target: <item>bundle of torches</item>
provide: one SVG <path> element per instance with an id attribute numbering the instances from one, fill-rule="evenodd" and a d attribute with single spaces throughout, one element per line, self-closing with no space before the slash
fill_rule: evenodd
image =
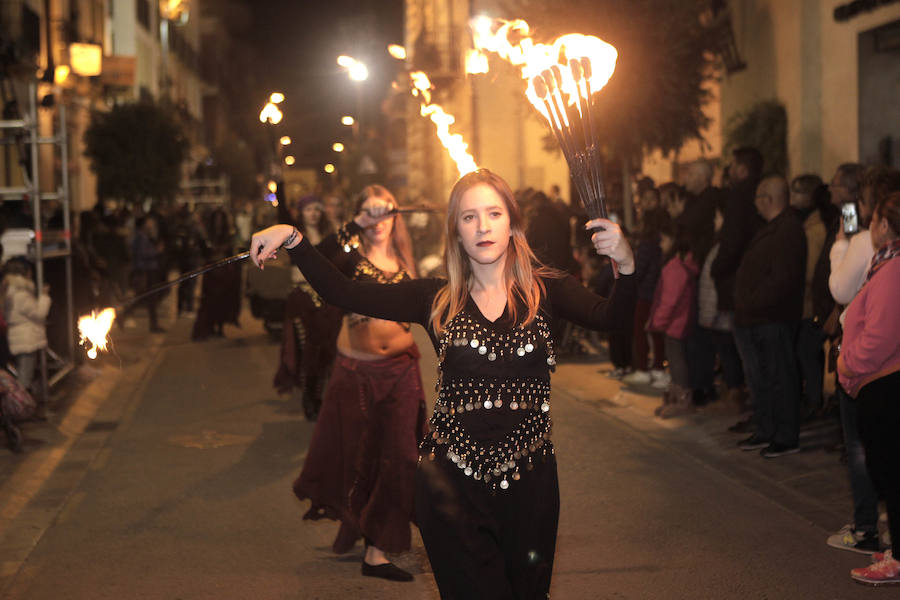
<path id="1" fill-rule="evenodd" d="M 520 68 L 522 76 L 528 83 L 525 95 L 532 104 L 546 119 L 558 142 L 569 167 L 580 198 L 590 219 L 607 218 L 606 199 L 593 95 L 605 86 L 615 69 L 617 53 L 613 46 L 593 36 L 569 34 L 560 37 L 550 44 L 535 43 L 531 37 L 529 25 L 523 20 L 506 21 L 481 17 L 472 21 L 473 46 L 466 59 L 466 74 L 488 73 L 489 67 L 487 53 L 494 54 Z M 420 100 L 420 114 L 434 122 L 438 138 L 456 164 L 460 176 L 479 168 L 462 135 L 449 132 L 456 119 L 438 104 L 432 102 L 432 87 L 426 73 L 419 71 L 410 73 L 410 92 Z M 79 318 L 78 328 L 82 345 L 86 347 L 88 358 L 96 359 L 99 353 L 108 349 L 108 334 L 116 317 L 116 308 L 107 308 Z M 244 258 L 250 253 L 244 253 L 198 269 L 187 276 L 192 276 Z M 183 277 L 147 292 L 154 293 L 183 281 Z M 613 272 L 618 276 L 617 266 L 612 262 Z M 511 43 L 510 37 L 520 38 L 517 43 Z"/>

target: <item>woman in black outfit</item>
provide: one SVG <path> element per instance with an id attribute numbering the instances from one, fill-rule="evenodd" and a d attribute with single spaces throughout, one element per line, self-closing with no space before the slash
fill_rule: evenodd
<path id="1" fill-rule="evenodd" d="M 259 267 L 283 245 L 310 282 L 327 301 L 347 310 L 389 320 L 421 323 L 429 333 L 440 360 L 440 391 L 431 421 L 431 433 L 421 445 L 415 492 L 416 519 L 443 599 L 527 599 L 548 597 L 555 547 L 559 507 L 557 469 L 550 434 L 550 373 L 556 361 L 549 325 L 557 315 L 594 330 L 628 326 L 636 292 L 633 252 L 616 224 L 600 219 L 588 222 L 585 228 L 604 227 L 591 237 L 596 251 L 617 261 L 622 275 L 608 300 L 592 294 L 572 278 L 539 265 L 525 239 L 519 208 L 506 182 L 485 168 L 464 176 L 455 184 L 449 200 L 445 260 L 448 279 L 418 279 L 387 286 L 346 279 L 291 226 L 277 225 L 254 235 L 250 256 Z M 369 208 L 356 222 L 369 227 L 391 213 L 391 203 Z"/>

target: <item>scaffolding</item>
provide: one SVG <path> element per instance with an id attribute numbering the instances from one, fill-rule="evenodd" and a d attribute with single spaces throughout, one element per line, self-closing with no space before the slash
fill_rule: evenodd
<path id="1" fill-rule="evenodd" d="M 75 368 L 75 335 L 72 263 L 72 245 L 68 161 L 68 147 L 65 105 L 57 100 L 52 135 L 42 137 L 39 130 L 38 109 L 38 86 L 36 82 L 28 83 L 28 111 L 22 116 L 11 80 L 0 74 L 5 112 L 4 117 L 14 117 L 0 120 L 0 144 L 19 152 L 23 185 L 18 187 L 0 187 L 0 200 L 30 202 L 33 216 L 33 236 L 28 255 L 35 262 L 35 295 L 41 294 L 45 283 L 45 261 L 63 259 L 65 264 L 65 284 L 67 340 L 66 357 L 48 347 L 40 352 L 40 390 L 45 403 L 49 398 L 48 391 Z M 60 174 L 56 192 L 42 192 L 40 184 L 40 147 L 53 147 L 55 157 L 59 160 Z M 63 224 L 62 230 L 44 230 L 41 204 L 48 201 L 59 201 Z"/>

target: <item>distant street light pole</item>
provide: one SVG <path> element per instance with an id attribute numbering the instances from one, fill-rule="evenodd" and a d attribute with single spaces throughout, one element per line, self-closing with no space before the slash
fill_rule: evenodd
<path id="1" fill-rule="evenodd" d="M 342 55 L 337 57 L 337 64 L 346 70 L 349 78 L 358 84 L 368 79 L 369 73 L 367 66 L 353 57 Z M 362 119 L 362 90 L 361 85 L 356 85 L 356 92 L 357 115 L 354 124 L 354 133 L 359 143 L 360 124 L 359 123 Z"/>

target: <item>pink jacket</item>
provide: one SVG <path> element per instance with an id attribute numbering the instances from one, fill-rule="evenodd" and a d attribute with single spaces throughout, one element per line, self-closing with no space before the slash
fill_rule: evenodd
<path id="1" fill-rule="evenodd" d="M 688 253 L 684 260 L 677 256 L 670 259 L 663 268 L 655 291 L 648 328 L 651 331 L 661 332 L 674 339 L 686 339 L 693 325 L 694 306 L 697 290 L 697 281 L 699 269 L 692 254 Z"/>
<path id="2" fill-rule="evenodd" d="M 874 380 L 900 370 L 900 310 L 897 306 L 897 300 L 900 296 L 900 258 L 893 258 L 883 265 L 862 288 L 847 308 L 844 324 L 841 354 L 846 367 L 854 376 L 848 377 L 840 375 L 839 379 L 845 390 L 854 398 L 864 385 Z"/>

